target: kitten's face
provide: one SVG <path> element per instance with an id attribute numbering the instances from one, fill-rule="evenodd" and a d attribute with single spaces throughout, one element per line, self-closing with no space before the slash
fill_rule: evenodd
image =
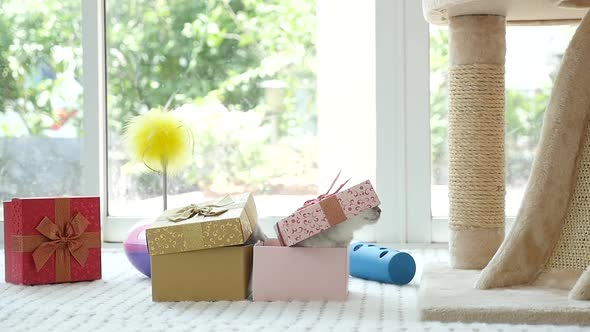
<path id="1" fill-rule="evenodd" d="M 374 207 L 364 211 L 356 216 L 352 217 L 341 223 L 332 228 L 336 228 L 336 232 L 343 235 L 346 234 L 352 238 L 353 232 L 362 228 L 365 226 L 370 225 L 377 223 L 380 217 L 381 211 L 380 207 Z"/>
<path id="2" fill-rule="evenodd" d="M 380 219 L 381 209 L 377 206 L 362 212 L 359 216 L 368 224 L 373 224 L 375 223 Z"/>

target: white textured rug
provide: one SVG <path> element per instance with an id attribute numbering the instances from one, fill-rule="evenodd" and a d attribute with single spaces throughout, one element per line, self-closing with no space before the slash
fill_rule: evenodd
<path id="1" fill-rule="evenodd" d="M 0 283 L 0 331 L 204 331 L 297 331 L 306 330 L 329 331 L 547 331 L 590 331 L 579 327 L 566 327 L 518 325 L 500 325 L 422 322 L 417 322 L 417 291 L 421 268 L 425 262 L 447 261 L 448 257 L 446 250 L 410 250 L 419 267 L 418 274 L 411 284 L 401 287 L 351 278 L 349 299 L 345 302 L 252 302 L 248 301 L 230 302 L 201 302 L 155 303 L 151 301 L 150 281 L 135 271 L 127 261 L 125 256 L 119 249 L 105 249 L 103 253 L 103 280 L 91 282 L 40 286 L 18 286 Z M 4 272 L 3 252 L 0 267 Z"/>

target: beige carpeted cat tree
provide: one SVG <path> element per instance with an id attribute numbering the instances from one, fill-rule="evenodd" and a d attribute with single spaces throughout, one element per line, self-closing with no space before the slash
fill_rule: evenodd
<path id="1" fill-rule="evenodd" d="M 434 265 L 426 267 L 421 284 L 420 311 L 422 319 L 449 321 L 478 321 L 504 323 L 590 324 L 590 290 L 590 15 L 585 16 L 565 53 L 545 116 L 542 133 L 526 192 L 516 220 L 508 236 L 504 238 L 505 155 L 504 150 L 504 65 L 506 24 L 550 24 L 578 21 L 585 15 L 590 4 L 588 0 L 555 1 L 521 0 L 423 0 L 425 16 L 432 23 L 449 25 L 450 38 L 449 99 L 449 154 L 450 246 L 451 266 Z"/>

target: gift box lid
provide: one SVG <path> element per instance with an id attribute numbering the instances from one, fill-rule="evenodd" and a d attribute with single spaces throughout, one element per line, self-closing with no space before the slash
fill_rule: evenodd
<path id="1" fill-rule="evenodd" d="M 333 194 L 324 194 L 313 200 L 306 202 L 303 207 L 299 209 L 289 216 L 278 221 L 274 227 L 278 239 L 282 245 L 292 246 L 312 236 L 330 228 L 369 209 L 380 205 L 380 201 L 369 179 L 348 189 L 339 191 L 346 183 L 342 184 Z"/>
<path id="2" fill-rule="evenodd" d="M 257 219 L 256 207 L 253 197 L 249 192 L 238 195 L 227 196 L 219 200 L 191 205 L 175 209 L 167 210 L 146 230 L 147 246 L 151 256 L 173 253 L 239 245 L 247 241 L 256 227 Z"/>

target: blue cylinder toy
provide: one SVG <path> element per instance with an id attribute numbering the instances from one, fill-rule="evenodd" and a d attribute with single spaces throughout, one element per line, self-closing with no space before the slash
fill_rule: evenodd
<path id="1" fill-rule="evenodd" d="M 400 252 L 395 250 L 361 242 L 352 242 L 349 247 L 350 275 L 359 278 L 400 285 L 404 285 L 410 282 L 414 277 L 416 270 L 416 265 L 412 256 L 404 252 Z"/>

